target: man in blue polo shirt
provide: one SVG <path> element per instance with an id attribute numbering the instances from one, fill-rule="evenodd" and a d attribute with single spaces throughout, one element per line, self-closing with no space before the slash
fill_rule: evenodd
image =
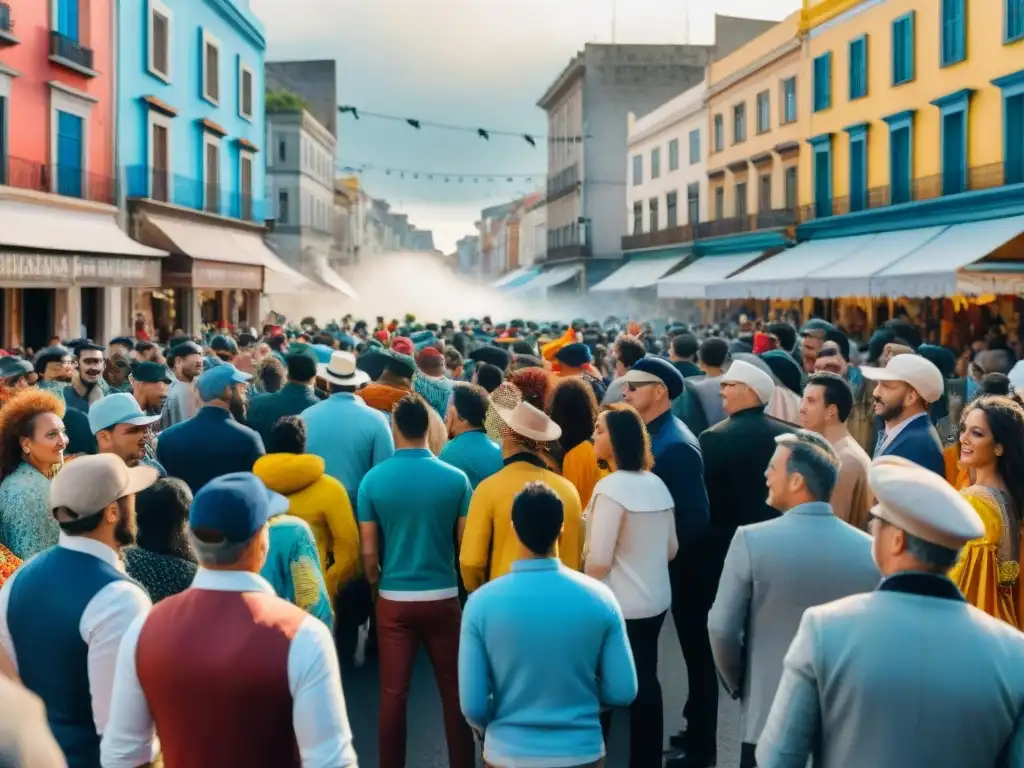
<path id="1" fill-rule="evenodd" d="M 360 525 L 364 571 L 370 584 L 379 586 L 379 598 L 376 603 L 381 685 L 379 728 L 379 768 L 404 768 L 406 757 L 406 706 L 414 662 L 421 640 L 434 668 L 441 699 L 451 768 L 475 768 L 473 738 L 460 710 L 458 683 L 458 646 L 461 618 L 452 534 L 456 529 L 460 542 L 472 492 L 467 475 L 433 456 L 426 444 L 430 421 L 429 404 L 418 394 L 409 394 L 396 404 L 392 413 L 392 431 L 397 452 L 367 473 L 360 486 L 357 514 Z"/>
<path id="2" fill-rule="evenodd" d="M 232 411 L 244 411 L 247 386 L 252 377 L 228 363 L 222 363 L 209 369 L 196 379 L 196 388 L 203 404 L 193 417 L 168 428 L 161 433 L 157 446 L 157 459 L 171 477 L 178 477 L 187 483 L 194 494 L 212 479 L 234 472 L 251 472 L 255 461 L 266 453 L 262 440 L 257 432 L 235 421 Z"/>

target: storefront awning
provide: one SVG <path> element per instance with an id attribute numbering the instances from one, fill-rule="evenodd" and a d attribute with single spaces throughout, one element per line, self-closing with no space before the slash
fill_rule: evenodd
<path id="1" fill-rule="evenodd" d="M 626 291 L 632 289 L 646 288 L 656 284 L 660 278 L 677 266 L 686 256 L 670 256 L 659 258 L 635 258 L 626 263 L 606 278 L 589 289 L 593 292 L 605 292 Z"/>
<path id="2" fill-rule="evenodd" d="M 843 239 L 863 241 L 861 245 L 845 257 L 810 274 L 805 282 L 805 295 L 816 298 L 846 298 L 872 295 L 870 283 L 873 276 L 926 245 L 946 230 L 945 226 L 902 230 Z"/>
<path id="3" fill-rule="evenodd" d="M 709 298 L 707 290 L 709 285 L 722 281 L 762 256 L 762 251 L 748 253 L 701 257 L 678 272 L 658 281 L 657 286 L 658 298 L 672 299 L 676 298 L 693 299 L 704 299 Z"/>
<path id="4" fill-rule="evenodd" d="M 976 264 L 1009 241 L 1024 233 L 1024 216 L 1010 217 L 952 225 L 926 244 L 873 276 L 870 282 L 871 295 L 914 298 L 950 296 L 960 294 L 1002 293 L 1011 294 L 1020 292 L 1024 284 L 1020 261 L 1007 261 L 1001 272 L 999 259 Z"/>
<path id="5" fill-rule="evenodd" d="M 808 275 L 845 258 L 858 249 L 872 236 L 863 236 L 809 241 L 783 251 L 759 263 L 732 278 L 717 282 L 708 286 L 708 298 L 733 299 L 757 298 L 762 299 L 800 299 L 806 295 L 805 283 Z"/>
<path id="6" fill-rule="evenodd" d="M 490 287 L 496 289 L 508 287 L 524 282 L 540 273 L 540 269 L 532 267 L 521 267 L 510 271 L 491 283 Z"/>
<path id="7" fill-rule="evenodd" d="M 320 281 L 330 289 L 343 295 L 351 299 L 358 299 L 358 294 L 352 286 L 325 263 L 320 263 L 317 268 L 316 275 Z"/>
<path id="8" fill-rule="evenodd" d="M 536 291 L 544 291 L 562 284 L 582 273 L 583 265 L 565 265 L 554 267 L 537 275 L 527 282 L 510 289 L 509 293 L 528 293 Z"/>

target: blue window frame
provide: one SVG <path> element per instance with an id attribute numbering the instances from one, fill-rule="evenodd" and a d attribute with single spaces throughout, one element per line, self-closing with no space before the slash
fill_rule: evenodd
<path id="1" fill-rule="evenodd" d="M 1024 39 L 1024 0 L 1005 0 L 1004 38 L 1005 42 L 1009 43 Z"/>
<path id="2" fill-rule="evenodd" d="M 916 15 L 913 11 L 894 20 L 892 24 L 892 53 L 893 85 L 898 85 L 915 80 L 915 19 Z"/>
<path id="3" fill-rule="evenodd" d="M 850 41 L 849 48 L 849 97 L 851 101 L 866 97 L 868 92 L 868 64 L 867 49 L 868 41 L 867 34 Z"/>
<path id="4" fill-rule="evenodd" d="M 700 141 L 700 133 L 699 129 L 695 129 L 689 132 L 689 162 L 691 165 L 699 163 L 701 154 Z"/>
<path id="5" fill-rule="evenodd" d="M 79 17 L 79 0 L 57 0 L 56 10 L 57 12 L 56 27 L 56 31 L 65 37 L 77 42 L 79 39 L 79 30 L 80 26 Z"/>
<path id="6" fill-rule="evenodd" d="M 57 192 L 65 196 L 81 198 L 83 194 L 83 181 L 84 122 L 82 118 L 62 111 L 57 111 Z"/>
<path id="7" fill-rule="evenodd" d="M 1003 102 L 1004 184 L 1024 183 L 1024 69 L 992 81 L 992 84 L 1001 89 Z"/>
<path id="8" fill-rule="evenodd" d="M 955 194 L 966 190 L 968 182 L 968 117 L 969 103 L 973 90 L 964 89 L 930 102 L 940 110 L 941 120 L 942 191 L 944 195 Z"/>
<path id="9" fill-rule="evenodd" d="M 851 212 L 861 211 L 867 209 L 868 193 L 868 176 L 867 143 L 868 123 L 862 123 L 850 126 L 845 129 L 849 137 L 850 186 L 849 195 L 849 208 Z"/>
<path id="10" fill-rule="evenodd" d="M 781 124 L 788 124 L 797 121 L 797 84 L 796 77 L 792 77 L 783 81 L 782 86 L 782 115 Z"/>
<path id="11" fill-rule="evenodd" d="M 823 218 L 832 215 L 832 133 L 827 133 L 812 138 L 807 141 L 812 147 L 814 160 L 813 166 L 814 209 L 816 218 Z"/>
<path id="12" fill-rule="evenodd" d="M 813 70 L 813 103 L 815 112 L 827 109 L 831 106 L 831 52 L 827 52 L 814 59 Z"/>
<path id="13" fill-rule="evenodd" d="M 913 137 L 914 111 L 908 110 L 882 119 L 889 125 L 890 135 L 890 203 L 895 204 L 910 202 L 913 195 Z"/>
<path id="14" fill-rule="evenodd" d="M 941 21 L 941 66 L 946 67 L 964 61 L 966 57 L 966 0 L 941 0 L 942 4 L 941 9 L 942 16 Z"/>

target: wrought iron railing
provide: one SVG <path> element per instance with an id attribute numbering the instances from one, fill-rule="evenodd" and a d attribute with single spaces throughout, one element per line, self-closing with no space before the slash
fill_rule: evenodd
<path id="1" fill-rule="evenodd" d="M 217 184 L 210 184 L 200 180 L 172 173 L 166 169 L 143 166 L 131 166 L 126 169 L 126 180 L 127 196 L 131 198 L 145 198 L 173 204 L 199 211 L 207 212 L 242 220 L 261 223 L 268 218 L 268 207 L 264 199 Z"/>
<path id="2" fill-rule="evenodd" d="M 13 28 L 11 16 L 11 8 L 9 4 L 5 2 L 0 2 L 0 32 L 5 32 L 9 33 L 13 31 Z"/>
<path id="3" fill-rule="evenodd" d="M 0 179 L 6 186 L 42 192 L 55 193 L 60 195 L 109 204 L 117 204 L 117 179 L 108 176 L 86 172 L 82 168 L 66 164 L 49 165 L 15 157 L 8 157 L 6 169 L 0 169 Z"/>
<path id="4" fill-rule="evenodd" d="M 56 31 L 51 31 L 50 55 L 61 58 L 87 70 L 93 70 L 94 56 L 92 49 L 85 47 L 78 42 Z"/>

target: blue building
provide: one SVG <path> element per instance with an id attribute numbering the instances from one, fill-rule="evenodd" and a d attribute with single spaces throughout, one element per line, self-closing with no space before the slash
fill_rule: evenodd
<path id="1" fill-rule="evenodd" d="M 262 23 L 249 8 L 249 0 L 121 0 L 118 4 L 118 77 L 116 123 L 116 166 L 121 168 L 129 231 L 136 240 L 171 252 L 163 264 L 160 290 L 132 292 L 132 304 L 137 322 L 143 321 L 159 331 L 193 330 L 201 323 L 259 323 L 259 302 L 266 283 L 297 279 L 262 242 L 268 214 L 265 198 L 264 163 L 260 154 L 265 136 L 263 76 L 266 42 Z"/>

